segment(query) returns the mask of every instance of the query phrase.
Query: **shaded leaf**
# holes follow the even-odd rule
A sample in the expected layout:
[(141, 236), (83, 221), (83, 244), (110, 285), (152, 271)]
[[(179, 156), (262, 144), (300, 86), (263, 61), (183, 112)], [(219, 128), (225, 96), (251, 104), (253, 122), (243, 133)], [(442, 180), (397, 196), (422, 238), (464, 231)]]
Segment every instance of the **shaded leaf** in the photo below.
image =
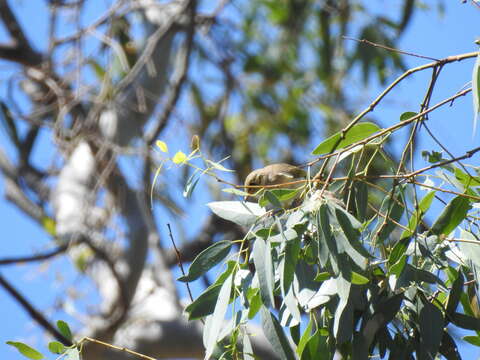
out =
[(208, 288), (190, 304), (185, 308), (185, 311), (188, 315), (188, 320), (193, 320), (202, 318), (213, 313), (221, 287), (221, 284), (217, 285), (213, 285)]
[(444, 356), (447, 360), (461, 360), (461, 357), (458, 351), (458, 349), (456, 344), (452, 337), (444, 330), (441, 344), (439, 349), (439, 353)]
[(63, 336), (71, 341), (73, 341), (73, 336), (68, 324), (64, 321), (63, 320), (59, 320), (58, 322), (57, 320), (57, 327), (60, 332)]
[[(452, 287), (449, 293), (446, 309), (446, 314), (451, 314), (455, 312), (457, 307), (460, 300), (461, 295), (463, 291), (464, 278), (462, 273), (459, 270), (458, 275), (458, 276), (454, 282), (453, 281)], [(448, 315), (447, 318), (448, 320)]]
[(389, 298), (383, 301), (376, 306), (374, 314), (371, 317), (366, 323), (362, 331), (364, 337), (367, 345), (367, 348), (370, 347), (375, 336), (378, 331), (392, 320), (400, 309), (404, 297), (402, 292)]
[(296, 358), (294, 353), (290, 346), (289, 342), (285, 335), (281, 326), (278, 321), (272, 313), (264, 306), (262, 306), (261, 309), (262, 327), (265, 335), (271, 344), (273, 348), (275, 353), (282, 359), (289, 360)]
[(479, 331), (480, 331), (480, 319), (475, 318), (461, 313), (455, 312), (457, 313), (450, 314), (449, 317), (452, 323), (464, 329)]
[(444, 321), (442, 313), (436, 306), (429, 302), (426, 302), (420, 311), (419, 318), (420, 334), (422, 341), (422, 351), (426, 352), (427, 358), (435, 358), (436, 355), (440, 346), (443, 334)]
[(465, 218), (467, 214), (471, 207), (468, 199), (462, 196), (457, 196), (448, 203), (444, 208), (442, 212), (431, 227), (431, 234), (438, 235), (449, 235)]
[(186, 276), (182, 276), (177, 280), (184, 282), (190, 282), (196, 280), (208, 271), (227, 257), (230, 251), (232, 245), (232, 241), (220, 241), (213, 244), (196, 256), (189, 268), (188, 274)]

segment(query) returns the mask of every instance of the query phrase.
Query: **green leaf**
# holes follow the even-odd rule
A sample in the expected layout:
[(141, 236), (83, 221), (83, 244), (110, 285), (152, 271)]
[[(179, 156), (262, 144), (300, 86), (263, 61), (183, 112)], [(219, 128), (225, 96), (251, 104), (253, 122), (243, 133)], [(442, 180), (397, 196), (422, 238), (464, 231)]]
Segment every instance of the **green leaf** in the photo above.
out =
[(265, 207), (268, 203), (272, 204), (275, 208), (282, 208), (282, 205), (277, 197), (269, 190), (268, 190), (264, 192), (260, 199), (259, 204), (260, 206)]
[(315, 148), (312, 153), (314, 155), (319, 155), (329, 153), (336, 150), (341, 149), (362, 140), (379, 131), (380, 129), (376, 124), (369, 122), (363, 122), (355, 125), (346, 133), (344, 138), (342, 140), (342, 134), (339, 132), (326, 139)]
[(426, 302), (420, 312), (419, 319), (420, 333), (422, 344), (422, 351), (427, 352), (427, 359), (434, 359), (440, 346), (443, 334), (444, 322), (442, 312), (434, 305), (429, 302)]
[(296, 266), (299, 256), (301, 245), (300, 239), (297, 238), (292, 240), (285, 243), (284, 260), (283, 271), (282, 273), (283, 275), (281, 279), (282, 289), (283, 294), (286, 294), (292, 283), (293, 282)]
[(256, 238), (253, 248), (253, 258), (256, 269), (260, 287), (260, 294), (264, 305), (268, 307), (273, 306), (274, 302), (273, 290), (274, 286), (274, 278), (272, 260), (271, 248), (269, 242), (265, 242), (262, 238)]
[(36, 360), (40, 360), (44, 358), (44, 355), (27, 345), (21, 342), (7, 341), (6, 344), (10, 345), (16, 348), (21, 354), (30, 359)]
[(476, 176), (472, 176), (466, 173), (459, 169), (459, 168), (455, 167), (454, 171), (456, 179), (460, 181), (466, 188), (471, 187), (476, 187), (480, 186), (480, 177)]
[(327, 272), (322, 272), (317, 274), (314, 280), (317, 282), (322, 282), (327, 280), (331, 278), (331, 274)]
[(400, 238), (402, 239), (407, 237), (412, 236), (418, 224), (430, 207), (434, 198), (436, 191), (430, 191), (426, 196), (422, 198), (422, 199), (418, 205), (418, 210), (414, 211), (409, 220), (408, 226), (408, 230), (404, 230)]
[(261, 309), (262, 327), (265, 335), (271, 344), (275, 353), (282, 359), (286, 360), (295, 359), (294, 353), (290, 346), (289, 342), (285, 335), (281, 326), (275, 316), (271, 314), (269, 310), (264, 306), (262, 306)]
[(237, 224), (242, 226), (249, 227), (255, 223), (259, 217), (264, 215), (267, 212), (261, 207), (258, 204), (249, 202), (247, 203), (243, 203), (239, 201), (221, 201), (217, 202), (211, 202), (206, 205), (211, 209), (213, 213), (222, 218), (233, 222)]
[(53, 341), (48, 344), (49, 351), (55, 354), (62, 354), (66, 350), (65, 346), (61, 343), (56, 341)]
[[(387, 196), (381, 206), (380, 213), (384, 215), (379, 218), (379, 224), (376, 231), (378, 231), (378, 241), (382, 244), (384, 241), (396, 227), (402, 216), (404, 211), (404, 207), (400, 196), (395, 196), (393, 199), (389, 196)], [(385, 220), (384, 216), (388, 217)]]
[(480, 51), (477, 56), (476, 61), (473, 68), (472, 79), (472, 86), (473, 108), (474, 112), (473, 127), (473, 134), (475, 134), (477, 125), (478, 115), (480, 111)]
[(366, 342), (366, 347), (369, 348), (377, 332), (392, 320), (400, 309), (404, 297), (402, 292), (389, 298), (379, 303), (375, 308), (375, 312), (371, 317), (366, 323), (362, 331), (364, 337)]
[(480, 336), (466, 336), (462, 338), (465, 341), (475, 346), (480, 347)]
[(73, 336), (68, 324), (64, 321), (63, 320), (59, 320), (58, 322), (57, 320), (57, 327), (60, 332), (63, 336), (71, 341), (73, 341)]
[(352, 271), (351, 274), (351, 280), (352, 284), (361, 285), (367, 284), (369, 281), (370, 280), (366, 277), (362, 275)]
[(215, 348), (225, 317), (230, 299), (233, 281), (233, 277), (231, 274), (225, 281), (221, 287), (215, 307), (213, 314), (209, 316), (211, 316), (211, 321), (208, 327), (209, 328), (205, 327), (205, 332), (204, 336), (206, 339), (205, 348), (206, 346), (206, 353), (205, 358), (210, 358)]
[(185, 312), (189, 314), (189, 320), (199, 319), (208, 315), (212, 314), (215, 308), (220, 290), (224, 282), (231, 274), (237, 263), (233, 261), (229, 261), (227, 264), (227, 268), (217, 279), (214, 284), (208, 287), (195, 301), (190, 304), (185, 308)]
[(92, 58), (91, 58), (87, 60), (87, 64), (90, 65), (98, 79), (98, 80), (102, 81), (104, 79), (106, 72), (104, 68), (95, 60)]
[(321, 335), (320, 331), (317, 329), (314, 334), (310, 336), (303, 351), (301, 356), (301, 360), (315, 360), (319, 358), (319, 354), (323, 354), (326, 358), (330, 356), (328, 349), (326, 341), (327, 337)]
[(468, 199), (462, 196), (457, 196), (448, 203), (445, 207), (440, 215), (436, 220), (432, 226), (431, 230), (431, 234), (438, 235), (448, 235), (465, 219), (467, 214), (471, 207)]
[(313, 320), (311, 316), (310, 319), (310, 320), (300, 340), (296, 350), (297, 354), (301, 357), (301, 356), (308, 341), (311, 336), (311, 333), (313, 325)]
[(232, 243), (231, 241), (225, 241), (220, 241), (213, 244), (196, 256), (189, 268), (188, 274), (179, 278), (178, 280), (184, 282), (189, 282), (193, 281), (197, 279), (207, 272), (216, 265), (218, 264), (228, 256)]
[(248, 317), (250, 320), (254, 318), (260, 309), (262, 305), (262, 302), (259, 289), (256, 289), (256, 290), (250, 300), (250, 305), (248, 313)]
[(400, 121), (404, 121), (409, 119), (417, 115), (417, 113), (415, 112), (405, 112), (403, 113), (402, 113), (400, 117)]
[[(454, 282), (453, 281), (452, 287), (449, 293), (448, 298), (446, 309), (446, 314), (451, 314), (455, 312), (457, 307), (460, 300), (461, 295), (463, 291), (464, 279), (463, 274), (459, 270), (458, 275), (458, 276)], [(448, 315), (447, 318), (448, 320)]]
[(388, 263), (391, 267), (392, 266), (398, 262), (398, 261), (405, 253), (411, 240), (410, 238), (403, 238), (402, 240), (398, 241), (397, 242), (393, 248), (388, 259)]

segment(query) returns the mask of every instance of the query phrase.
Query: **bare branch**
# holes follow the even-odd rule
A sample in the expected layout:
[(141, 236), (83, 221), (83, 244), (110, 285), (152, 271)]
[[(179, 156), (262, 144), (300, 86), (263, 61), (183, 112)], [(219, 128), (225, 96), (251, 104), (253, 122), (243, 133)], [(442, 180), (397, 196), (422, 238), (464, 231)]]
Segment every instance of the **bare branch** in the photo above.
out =
[(0, 47), (0, 56), (4, 55), (9, 58), (6, 59), (31, 66), (37, 66), (42, 62), (42, 58), (41, 54), (35, 51), (31, 46), (16, 17), (12, 11), (6, 0), (0, 0), (0, 17), (12, 38), (13, 45)]
[(68, 244), (64, 244), (54, 249), (47, 252), (35, 255), (28, 256), (14, 257), (0, 259), (0, 265), (8, 265), (22, 263), (34, 262), (46, 260), (56, 256), (65, 252), (68, 248)]
[(14, 298), (15, 298), (31, 317), (34, 320), (41, 326), (49, 333), (62, 343), (67, 346), (73, 345), (71, 341), (61, 334), (43, 315), (40, 311), (36, 310), (34, 306), (19, 292), (3, 277), (0, 274), (0, 285)]

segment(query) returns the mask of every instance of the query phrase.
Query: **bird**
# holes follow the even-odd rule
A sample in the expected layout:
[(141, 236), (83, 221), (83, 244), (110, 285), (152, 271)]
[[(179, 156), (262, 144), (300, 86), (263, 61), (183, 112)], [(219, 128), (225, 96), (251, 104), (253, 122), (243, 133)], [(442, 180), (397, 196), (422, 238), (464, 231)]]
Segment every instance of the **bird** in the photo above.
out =
[(301, 182), (295, 183), (296, 181), (305, 179), (307, 175), (306, 171), (299, 167), (285, 163), (275, 163), (253, 171), (246, 177), (244, 185), (247, 193), (250, 194), (244, 199), (248, 201), (256, 197), (262, 188), (261, 186), (277, 185), (286, 184), (285, 186), (272, 186), (272, 188), (292, 188), (294, 189), (305, 185)]

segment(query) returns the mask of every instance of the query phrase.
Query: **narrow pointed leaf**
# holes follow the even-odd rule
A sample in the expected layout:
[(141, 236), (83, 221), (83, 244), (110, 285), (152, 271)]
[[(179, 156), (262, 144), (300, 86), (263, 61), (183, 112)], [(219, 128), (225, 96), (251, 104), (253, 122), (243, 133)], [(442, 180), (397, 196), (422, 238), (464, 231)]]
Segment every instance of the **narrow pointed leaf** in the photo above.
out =
[(375, 124), (370, 122), (363, 122), (355, 125), (346, 133), (343, 139), (341, 137), (341, 132), (339, 132), (326, 139), (315, 148), (312, 153), (314, 155), (319, 155), (329, 153), (336, 150), (341, 149), (347, 146), (362, 140), (375, 133), (381, 129)]
[(190, 282), (196, 280), (222, 261), (228, 256), (232, 243), (231, 241), (220, 241), (213, 244), (209, 247), (201, 252), (193, 261), (189, 268), (188, 274), (179, 278), (178, 280), (184, 282)]

